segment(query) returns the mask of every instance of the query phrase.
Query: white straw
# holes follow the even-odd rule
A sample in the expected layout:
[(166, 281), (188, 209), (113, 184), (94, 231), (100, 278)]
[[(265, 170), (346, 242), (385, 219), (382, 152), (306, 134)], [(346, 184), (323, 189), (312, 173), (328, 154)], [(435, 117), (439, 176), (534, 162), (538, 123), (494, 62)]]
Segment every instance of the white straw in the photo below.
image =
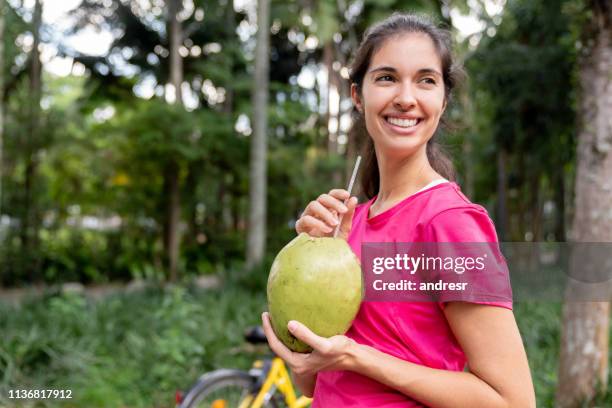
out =
[[(356, 160), (353, 170), (352, 174), (347, 190), (349, 194), (349, 196), (344, 202), (345, 206), (347, 204), (351, 197), (351, 193), (360, 163), (361, 159), (361, 156), (359, 155)], [(336, 238), (339, 232), (340, 226), (341, 226), (344, 214), (340, 214), (339, 220), (338, 224), (335, 229), (333, 237)]]

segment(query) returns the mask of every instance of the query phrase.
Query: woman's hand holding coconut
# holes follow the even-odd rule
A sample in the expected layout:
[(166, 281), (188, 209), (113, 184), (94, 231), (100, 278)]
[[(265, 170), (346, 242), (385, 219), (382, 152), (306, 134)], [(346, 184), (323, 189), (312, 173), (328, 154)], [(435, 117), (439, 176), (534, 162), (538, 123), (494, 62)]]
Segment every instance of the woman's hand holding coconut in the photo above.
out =
[(349, 191), (342, 189), (333, 189), (327, 194), (321, 194), (317, 199), (310, 202), (306, 207), (302, 215), (296, 222), (296, 230), (298, 234), (303, 232), (315, 237), (326, 237), (333, 236), (334, 231), (339, 222), (340, 215), (343, 215), (339, 231), (337, 237), (346, 240), (350, 232), (354, 211), (358, 201), (356, 197), (350, 197)]
[(353, 357), (352, 348), (356, 343), (351, 339), (343, 335), (335, 335), (328, 338), (319, 336), (314, 333), (304, 325), (296, 321), (289, 321), (288, 328), (291, 334), (314, 349), (309, 353), (302, 353), (294, 352), (285, 346), (275, 335), (270, 322), (270, 318), (267, 312), (262, 315), (263, 327), (270, 347), (279, 357), (283, 359), (290, 368), (293, 374), (299, 376), (314, 376), (318, 372), (324, 370), (350, 370), (353, 365)]
[(296, 384), (304, 395), (312, 396), (318, 372), (324, 370), (351, 370), (356, 342), (343, 334), (349, 327), (358, 310), (362, 295), (362, 282), (359, 262), (346, 241), (350, 231), (357, 198), (351, 197), (349, 191), (335, 188), (327, 194), (322, 194), (307, 205), (296, 225), (298, 236), (280, 251), (272, 266), (268, 282), (268, 308), (270, 312), (262, 315), (263, 326), (271, 349), (288, 364), (293, 374)]

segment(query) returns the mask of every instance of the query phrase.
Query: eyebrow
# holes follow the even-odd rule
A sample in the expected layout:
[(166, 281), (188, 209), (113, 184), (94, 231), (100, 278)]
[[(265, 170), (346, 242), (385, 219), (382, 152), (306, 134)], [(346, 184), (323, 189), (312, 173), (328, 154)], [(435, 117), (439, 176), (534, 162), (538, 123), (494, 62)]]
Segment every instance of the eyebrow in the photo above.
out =
[[(368, 74), (370, 74), (383, 71), (386, 72), (397, 73), (398, 71), (394, 67), (388, 66), (382, 66), (380, 67), (374, 68), (369, 71)], [(423, 68), (417, 71), (418, 74), (433, 74), (442, 77), (442, 75), (438, 70), (431, 68)]]

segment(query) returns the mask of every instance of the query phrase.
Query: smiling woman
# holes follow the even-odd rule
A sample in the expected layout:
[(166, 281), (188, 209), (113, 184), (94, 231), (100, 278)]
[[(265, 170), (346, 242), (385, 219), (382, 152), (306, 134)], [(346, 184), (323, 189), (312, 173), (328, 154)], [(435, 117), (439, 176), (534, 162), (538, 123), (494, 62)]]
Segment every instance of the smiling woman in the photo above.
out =
[(380, 165), (387, 166), (387, 158), (415, 155), (425, 159), (425, 154), (418, 154), (417, 150), (422, 149), (424, 153), (428, 142), (432, 137), (446, 106), (446, 99), (441, 64), (433, 42), (429, 36), (419, 33), (407, 33), (392, 41), (385, 42), (372, 58), (370, 66), (360, 85), (354, 83), (352, 87), (352, 95), (358, 110), (364, 113), (366, 126), (378, 153), (377, 160)]
[[(441, 176), (450, 180), (454, 179), (454, 171), (451, 160), (446, 156), (435, 138), (439, 123), (445, 124), (442, 116), (451, 98), (454, 88), (464, 75), (462, 68), (453, 64), (450, 35), (448, 31), (439, 28), (424, 18), (412, 16), (410, 19), (391, 18), (371, 28), (357, 52), (353, 62), (350, 76), (352, 97), (356, 108), (352, 132), (354, 137), (365, 129), (368, 135), (364, 149), (365, 163), (362, 181), (363, 192), (369, 197), (377, 195), (380, 185), (379, 161), (386, 155), (401, 156), (409, 152), (393, 149), (401, 146), (389, 144), (389, 139), (376, 140), (375, 135), (380, 134), (375, 128), (386, 128), (391, 135), (418, 133), (419, 141), (414, 137), (405, 144), (419, 145), (423, 148), (430, 166)], [(392, 36), (395, 41), (387, 41)], [(424, 158), (422, 154), (414, 156)]]
[[(409, 14), (395, 14), (369, 29), (356, 53), (351, 72), (351, 91), (356, 113), (353, 131), (367, 134), (362, 188), (369, 201), (361, 204), (345, 190), (335, 189), (310, 202), (296, 224), (296, 230), (315, 236), (330, 236), (338, 223), (341, 235), (365, 265), (361, 243), (458, 243), (497, 243), (495, 228), (484, 208), (469, 201), (454, 182), (451, 162), (436, 146), (435, 136), (460, 71), (453, 66), (449, 34), (425, 18)], [(346, 335), (325, 338), (317, 335), (300, 322), (289, 321), (287, 329), (297, 338), (313, 348), (308, 355), (290, 352), (276, 337), (265, 313), (262, 320), (270, 346), (291, 368), (297, 384), (306, 395), (314, 395), (313, 407), (535, 407), (535, 397), (528, 363), (512, 310), (512, 302), (508, 298), (494, 302), (474, 301), (364, 302)], [(508, 269), (501, 268), (505, 278)]]

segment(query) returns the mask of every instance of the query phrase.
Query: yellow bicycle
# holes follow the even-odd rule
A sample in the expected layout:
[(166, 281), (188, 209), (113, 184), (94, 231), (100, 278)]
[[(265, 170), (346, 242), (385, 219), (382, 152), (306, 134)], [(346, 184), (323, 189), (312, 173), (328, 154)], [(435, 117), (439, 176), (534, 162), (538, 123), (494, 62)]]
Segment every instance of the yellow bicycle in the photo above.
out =
[[(297, 396), (291, 377), (283, 360), (275, 356), (270, 358), (256, 360), (249, 371), (229, 369), (220, 369), (202, 375), (192, 388), (179, 398), (177, 408), (258, 408), (265, 407), (282, 408), (301, 408), (310, 406), (312, 400), (304, 396)], [(268, 343), (261, 327), (256, 327), (247, 332), (244, 339), (253, 344)]]

